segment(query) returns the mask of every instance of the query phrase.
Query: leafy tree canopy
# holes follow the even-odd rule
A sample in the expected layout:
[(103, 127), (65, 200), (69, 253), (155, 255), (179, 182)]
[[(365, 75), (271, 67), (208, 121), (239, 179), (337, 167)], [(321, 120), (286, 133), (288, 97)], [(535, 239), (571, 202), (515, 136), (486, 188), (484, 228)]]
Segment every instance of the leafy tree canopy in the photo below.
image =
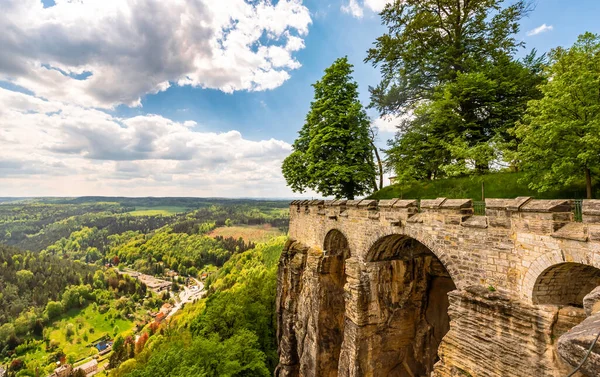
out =
[(394, 170), (400, 181), (437, 178), (487, 172), (492, 164), (507, 159), (517, 146), (510, 131), (521, 118), (529, 100), (541, 97), (537, 87), (544, 79), (540, 72), (545, 58), (536, 56), (535, 50), (521, 61), (514, 59), (513, 54), (522, 44), (515, 40), (514, 35), (519, 29), (519, 20), (530, 11), (525, 1), (519, 1), (507, 7), (502, 7), (503, 0), (452, 1), (448, 0), (407, 0), (388, 5), (381, 15), (389, 31), (378, 39), (366, 60), (381, 68), (383, 79), (377, 88), (371, 88), (372, 105), (384, 115), (404, 116), (395, 140), (389, 142), (387, 157), (387, 170)]
[(478, 71), (481, 66), (510, 55), (522, 44), (513, 37), (519, 30), (519, 20), (529, 12), (527, 1), (521, 0), (503, 9), (504, 0), (472, 0), (466, 1), (444, 0), (396, 0), (393, 4), (389, 4), (381, 13), (383, 23), (388, 27), (388, 32), (378, 38), (373, 47), (369, 50), (366, 60), (381, 68), (382, 80), (377, 87), (371, 88), (372, 104), (383, 114), (395, 114), (404, 113), (423, 100), (431, 99), (435, 90), (439, 85), (456, 80), (459, 73)]
[(545, 97), (530, 102), (526, 117), (523, 122), (517, 129), (517, 136), (522, 139), (518, 155), (522, 160), (522, 167), (528, 172), (526, 177), (531, 187), (543, 191), (568, 185), (585, 176), (588, 198), (592, 197), (592, 178), (599, 173), (597, 169), (600, 164), (600, 35), (585, 33), (579, 37), (576, 43), (570, 48), (556, 48), (550, 54), (550, 64), (547, 68), (548, 82), (540, 88)]
[(356, 196), (372, 192), (375, 184), (375, 169), (369, 132), (369, 120), (358, 98), (358, 86), (352, 79), (352, 66), (345, 57), (336, 60), (332, 66), (326, 69), (323, 78), (314, 84), (315, 98), (311, 105), (304, 124), (293, 146), (293, 153), (285, 159), (282, 169), (288, 185), (296, 192), (302, 192), (310, 188), (326, 196), (352, 199)]

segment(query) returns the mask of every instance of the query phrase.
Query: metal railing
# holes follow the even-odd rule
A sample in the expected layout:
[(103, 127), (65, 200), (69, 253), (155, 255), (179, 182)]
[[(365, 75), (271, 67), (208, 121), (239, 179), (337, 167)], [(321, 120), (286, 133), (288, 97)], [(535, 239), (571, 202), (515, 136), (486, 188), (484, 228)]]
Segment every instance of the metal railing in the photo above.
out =
[(574, 220), (578, 222), (582, 222), (582, 204), (583, 200), (581, 199), (576, 199), (572, 202), (574, 202), (573, 209), (574, 216)]
[(477, 216), (485, 216), (486, 214), (486, 205), (485, 201), (473, 201), (473, 214)]

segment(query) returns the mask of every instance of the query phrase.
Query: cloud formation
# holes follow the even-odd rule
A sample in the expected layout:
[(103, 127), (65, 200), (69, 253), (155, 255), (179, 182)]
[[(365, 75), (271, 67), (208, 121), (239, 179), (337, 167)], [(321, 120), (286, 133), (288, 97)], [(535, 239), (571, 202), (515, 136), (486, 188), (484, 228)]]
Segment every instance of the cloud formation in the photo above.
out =
[(275, 4), (268, 0), (259, 0), (249, 3), (243, 0), (149, 0), (142, 2), (135, 0), (56, 0), (54, 6), (44, 8), (41, 0), (3, 0), (0, 16), (0, 47), (0, 80), (8, 81), (31, 91), (37, 96), (67, 103), (99, 108), (111, 108), (120, 104), (139, 106), (144, 95), (163, 91), (173, 84), (216, 89), (229, 93), (236, 91), (262, 91), (278, 87), (290, 77), (290, 72), (301, 66), (292, 54), (304, 47), (303, 39), (311, 22), (310, 13), (300, 0), (280, 0)]
[(202, 126), (192, 122), (176, 122), (158, 115), (147, 115), (128, 118), (118, 118), (99, 110), (41, 99), (34, 96), (0, 88), (0, 147), (2, 151), (0, 158), (0, 177), (1, 195), (17, 196), (58, 194), (67, 196), (92, 195), (157, 196), (234, 196), (287, 197), (292, 196), (280, 172), (281, 161), (292, 151), (288, 143), (275, 139), (255, 141), (245, 139), (239, 131), (218, 133), (202, 130)]
[(356, 18), (362, 18), (363, 16), (363, 8), (358, 4), (357, 0), (349, 0), (348, 4), (344, 5), (341, 6), (341, 10), (345, 13), (347, 13), (351, 15)]
[(406, 122), (413, 120), (414, 116), (412, 112), (409, 112), (405, 114), (398, 116), (388, 115), (382, 116), (376, 119), (373, 124), (380, 132), (393, 133), (399, 132), (399, 127), (403, 125)]
[(389, 0), (364, 0), (361, 5), (357, 0), (348, 0), (348, 3), (341, 6), (341, 10), (345, 13), (349, 14), (356, 18), (362, 18), (364, 15), (364, 10), (365, 8), (373, 12), (378, 13), (382, 11), (388, 3), (392, 2)]
[(553, 30), (553, 26), (551, 25), (546, 25), (545, 23), (540, 26), (527, 32), (527, 36), (533, 36), (541, 34), (545, 32)]

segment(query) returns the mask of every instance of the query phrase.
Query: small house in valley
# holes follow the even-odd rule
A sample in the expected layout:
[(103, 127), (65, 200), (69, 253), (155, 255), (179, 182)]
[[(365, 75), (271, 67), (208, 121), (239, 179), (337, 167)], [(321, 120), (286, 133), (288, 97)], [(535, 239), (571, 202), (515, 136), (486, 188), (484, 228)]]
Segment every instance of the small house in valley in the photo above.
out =
[(74, 368), (74, 371), (81, 370), (87, 375), (85, 376), (91, 376), (95, 375), (98, 371), (98, 363), (96, 359), (92, 359), (92, 360)]
[(49, 377), (68, 377), (73, 371), (73, 367), (69, 364), (65, 364), (58, 366), (54, 371)]

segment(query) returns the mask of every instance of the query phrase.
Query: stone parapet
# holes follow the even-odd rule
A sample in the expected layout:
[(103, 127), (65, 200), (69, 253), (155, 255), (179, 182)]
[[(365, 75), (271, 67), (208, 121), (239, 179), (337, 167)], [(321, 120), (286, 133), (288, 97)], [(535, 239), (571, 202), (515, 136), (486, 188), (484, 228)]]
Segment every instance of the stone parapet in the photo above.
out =
[[(422, 200), (404, 199), (373, 200), (369, 199), (357, 200), (295, 200), (290, 203), (291, 212), (322, 216), (334, 220), (345, 218), (360, 218), (389, 223), (393, 226), (401, 226), (407, 222), (420, 223), (427, 220), (452, 225), (459, 225), (475, 228), (516, 228), (537, 234), (554, 235), (558, 238), (585, 240), (589, 239), (600, 240), (600, 200), (584, 200), (582, 214), (584, 225), (575, 221), (573, 212), (574, 204), (573, 200), (539, 200), (528, 197), (519, 197), (512, 199), (486, 199), (485, 216), (475, 216), (471, 199), (450, 199), (442, 198)], [(566, 225), (575, 222), (579, 225), (572, 225), (561, 231)]]

